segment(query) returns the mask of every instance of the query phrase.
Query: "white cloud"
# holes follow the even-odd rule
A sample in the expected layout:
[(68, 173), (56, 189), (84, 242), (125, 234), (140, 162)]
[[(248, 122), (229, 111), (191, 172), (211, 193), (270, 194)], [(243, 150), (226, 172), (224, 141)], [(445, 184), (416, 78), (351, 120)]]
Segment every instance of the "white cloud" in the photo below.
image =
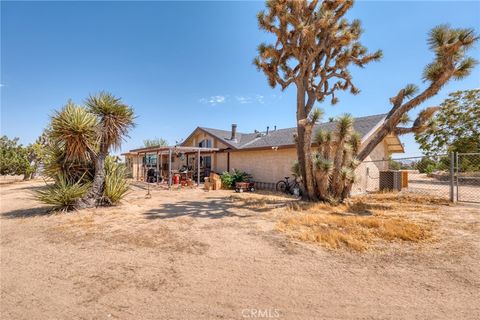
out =
[(273, 94), (266, 97), (260, 94), (255, 94), (253, 95), (239, 95), (235, 96), (231, 99), (228, 95), (218, 95), (207, 97), (202, 98), (197, 101), (203, 104), (208, 104), (213, 106), (224, 103), (229, 102), (233, 100), (240, 104), (250, 104), (254, 103), (259, 104), (265, 104), (267, 100), (273, 100), (281, 98)]
[(217, 96), (212, 96), (208, 98), (203, 98), (199, 99), (199, 102), (205, 104), (209, 104), (213, 106), (214, 106), (218, 104), (225, 103), (227, 97), (222, 95), (215, 95)]
[(258, 93), (255, 97), (255, 99), (258, 103), (263, 104), (264, 104), (264, 96), (262, 95), (258, 95)]
[(235, 97), (237, 101), (241, 104), (248, 104), (252, 102), (252, 99), (250, 97), (246, 96), (237, 96)]

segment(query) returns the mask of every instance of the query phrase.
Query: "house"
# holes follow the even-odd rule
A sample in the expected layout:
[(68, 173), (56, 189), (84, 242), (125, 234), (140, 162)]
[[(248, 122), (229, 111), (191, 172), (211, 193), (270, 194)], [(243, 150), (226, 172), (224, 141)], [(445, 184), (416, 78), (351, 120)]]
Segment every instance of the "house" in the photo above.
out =
[[(125, 154), (127, 164), (131, 171), (134, 178), (141, 179), (145, 176), (146, 168), (156, 168), (163, 173), (168, 172), (168, 165), (172, 166), (170, 171), (186, 167), (192, 169), (200, 177), (211, 171), (219, 173), (236, 169), (250, 173), (255, 181), (272, 185), (283, 178), (291, 175), (291, 168), (296, 159), (296, 149), (294, 139), (296, 128), (292, 128), (267, 130), (263, 132), (243, 133), (237, 129), (237, 125), (233, 124), (230, 130), (224, 130), (201, 127), (197, 127), (180, 145), (171, 147), (159, 147), (135, 149)], [(385, 160), (393, 153), (401, 153), (405, 151), (397, 135), (391, 134), (380, 144), (373, 151), (358, 170), (367, 170), (367, 174), (374, 175), (385, 168), (381, 167), (387, 162), (368, 162), (374, 160)], [(369, 140), (384, 121), (386, 114), (376, 115), (354, 118), (353, 129), (359, 133), (363, 144)], [(318, 123), (314, 128), (314, 132), (320, 129), (331, 131), (335, 130), (336, 122)], [(361, 178), (354, 187), (352, 192), (359, 193), (363, 191)], [(171, 164), (167, 159), (171, 151)], [(359, 172), (361, 177), (366, 172)], [(200, 171), (195, 169), (200, 166)]]

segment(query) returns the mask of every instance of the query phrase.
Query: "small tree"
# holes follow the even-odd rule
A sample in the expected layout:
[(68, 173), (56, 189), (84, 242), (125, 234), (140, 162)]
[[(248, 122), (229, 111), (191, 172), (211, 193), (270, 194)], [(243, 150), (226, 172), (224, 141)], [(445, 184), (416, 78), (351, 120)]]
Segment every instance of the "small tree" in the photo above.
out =
[[(348, 128), (347, 133), (351, 131), (351, 126), (344, 126), (348, 121), (344, 119), (340, 121), (335, 135), (330, 137), (329, 148), (335, 145), (334, 156), (320, 158), (312, 152), (313, 125), (320, 119), (321, 111), (313, 108), (316, 101), (322, 102), (329, 96), (332, 104), (339, 102), (335, 94), (339, 90), (349, 90), (353, 94), (357, 94), (360, 90), (354, 86), (348, 67), (353, 64), (362, 67), (372, 61), (380, 59), (382, 55), (381, 50), (371, 54), (358, 42), (361, 34), (360, 22), (356, 20), (349, 22), (343, 17), (353, 5), (353, 1), (270, 0), (266, 2), (267, 10), (259, 13), (257, 17), (260, 28), (273, 34), (276, 38), (275, 44), (261, 44), (258, 49), (259, 55), (253, 60), (257, 68), (265, 73), (271, 86), (281, 85), (282, 91), (292, 84), (296, 86), (297, 94), (296, 116), (297, 120), (297, 134), (296, 138), (298, 162), (296, 166), (304, 188), (303, 197), (310, 200), (341, 200), (348, 195), (354, 179), (349, 172), (355, 169), (359, 162), (365, 159), (387, 135), (393, 133), (402, 134), (424, 130), (428, 119), (432, 116), (437, 108), (429, 108), (423, 111), (410, 129), (397, 126), (405, 121), (405, 114), (438, 92), (443, 85), (452, 77), (459, 79), (467, 76), (476, 62), (472, 58), (464, 57), (464, 53), (477, 39), (471, 29), (452, 29), (446, 26), (441, 26), (433, 29), (429, 39), (429, 43), (437, 58), (424, 70), (424, 80), (430, 82), (430, 86), (416, 97), (417, 87), (409, 84), (391, 99), (393, 106), (383, 124), (368, 143), (358, 148), (358, 153), (348, 151), (352, 147), (344, 130)], [(316, 168), (319, 158), (323, 164), (323, 173), (317, 173)], [(316, 175), (322, 175), (321, 184), (317, 183)]]
[(24, 175), (28, 172), (30, 165), (28, 159), (28, 155), (27, 148), (23, 147), (23, 145), (19, 144), (19, 138), (10, 139), (6, 136), (2, 136), (0, 139), (0, 175)]
[(144, 147), (157, 147), (168, 146), (168, 142), (166, 139), (160, 138), (156, 138), (152, 139), (146, 139), (143, 141), (144, 145)]
[(465, 153), (472, 152), (480, 152), (480, 89), (458, 91), (450, 94), (448, 98), (441, 104), (439, 110), (430, 121), (426, 130), (415, 135), (416, 141), (420, 144), (420, 148), (428, 155), (433, 155), (448, 152), (461, 152)]

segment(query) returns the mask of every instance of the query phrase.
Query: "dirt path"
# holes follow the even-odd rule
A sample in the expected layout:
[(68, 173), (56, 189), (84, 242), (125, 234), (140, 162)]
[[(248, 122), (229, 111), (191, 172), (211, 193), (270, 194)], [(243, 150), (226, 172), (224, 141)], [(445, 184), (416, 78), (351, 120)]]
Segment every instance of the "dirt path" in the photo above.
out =
[(229, 199), (231, 192), (177, 191), (152, 191), (152, 199), (145, 199), (145, 190), (134, 187), (125, 204), (120, 207), (85, 211), (70, 214), (46, 215), (44, 209), (31, 196), (31, 191), (42, 186), (39, 182), (1, 185), (1, 319), (231, 319), (254, 318), (307, 319), (454, 319), (480, 319), (480, 207), (444, 207), (427, 218), (437, 221), (436, 241), (419, 246), (397, 243), (383, 249), (365, 253), (333, 252), (316, 245), (296, 242), (273, 230), (279, 212), (268, 207), (242, 207)]

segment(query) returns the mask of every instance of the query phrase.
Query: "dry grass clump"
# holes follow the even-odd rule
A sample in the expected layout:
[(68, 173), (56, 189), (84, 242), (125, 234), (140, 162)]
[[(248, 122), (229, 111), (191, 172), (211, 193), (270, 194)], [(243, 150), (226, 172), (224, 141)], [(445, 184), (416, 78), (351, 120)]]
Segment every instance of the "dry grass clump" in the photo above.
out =
[(383, 203), (387, 202), (393, 204), (401, 205), (408, 204), (437, 205), (450, 205), (450, 202), (446, 199), (429, 195), (425, 195), (413, 193), (403, 192), (399, 193), (393, 192), (379, 192), (376, 193), (365, 195), (359, 197), (355, 197), (354, 200), (367, 201), (371, 203), (381, 202)]
[(296, 238), (303, 241), (311, 241), (321, 243), (332, 249), (345, 248), (360, 251), (366, 250), (372, 243), (379, 240), (392, 241), (399, 240), (413, 242), (418, 242), (430, 238), (430, 226), (412, 222), (402, 218), (379, 215), (367, 216), (343, 215), (336, 213), (303, 213), (298, 215), (291, 215), (278, 222), (277, 229), (287, 233)]
[(334, 249), (341, 248), (363, 251), (376, 242), (385, 241), (397, 241), (418, 242), (431, 238), (431, 222), (422, 218), (421, 214), (436, 212), (441, 205), (449, 205), (448, 200), (422, 195), (395, 193), (379, 193), (349, 199), (347, 203), (334, 206), (326, 203), (315, 203), (298, 201), (289, 203), (286, 210), (288, 216), (280, 220), (277, 224), (277, 229), (286, 233), (299, 240), (317, 242)]

